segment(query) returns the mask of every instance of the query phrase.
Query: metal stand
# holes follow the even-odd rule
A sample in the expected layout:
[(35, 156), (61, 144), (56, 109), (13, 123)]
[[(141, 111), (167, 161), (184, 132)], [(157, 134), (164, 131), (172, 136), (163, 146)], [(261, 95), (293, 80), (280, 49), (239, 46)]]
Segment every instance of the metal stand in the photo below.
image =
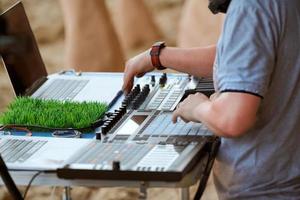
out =
[(139, 199), (140, 200), (146, 200), (147, 198), (147, 183), (145, 182), (141, 182), (140, 186)]
[[(147, 189), (148, 185), (147, 182), (141, 182), (140, 186), (139, 197), (138, 199), (141, 200), (147, 200)], [(183, 187), (185, 188), (181, 188), (181, 200), (189, 200), (190, 198), (189, 187)]]
[(66, 187), (68, 186), (64, 187), (64, 193), (61, 195), (63, 195), (62, 198), (64, 200), (72, 200), (71, 193), (72, 188), (70, 187)]
[(7, 189), (11, 196), (14, 200), (23, 200), (22, 194), (21, 194), (14, 181), (10, 175), (8, 171), (7, 167), (0, 153), (0, 176), (2, 179)]
[(189, 188), (187, 187), (185, 188), (181, 188), (181, 199), (184, 200), (189, 200), (190, 198)]

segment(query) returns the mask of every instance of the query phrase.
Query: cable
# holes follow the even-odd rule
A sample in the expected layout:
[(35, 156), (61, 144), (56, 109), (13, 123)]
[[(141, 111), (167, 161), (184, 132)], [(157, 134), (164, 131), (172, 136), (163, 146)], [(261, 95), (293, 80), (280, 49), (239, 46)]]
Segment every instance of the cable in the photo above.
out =
[[(23, 197), (24, 200), (26, 199), (26, 196), (33, 182), (40, 174), (45, 173), (45, 174), (48, 173), (54, 173), (57, 171), (55, 170), (46, 170), (42, 171), (39, 171), (33, 175), (33, 176), (29, 182), (25, 190)], [(25, 170), (28, 171), (30, 170)], [(19, 171), (21, 171), (20, 169)]]
[(216, 137), (215, 139), (216, 140), (212, 142), (212, 145), (208, 153), (207, 163), (206, 163), (202, 178), (201, 179), (199, 183), (198, 188), (194, 197), (194, 200), (200, 200), (202, 196), (206, 186), (210, 173), (211, 170), (216, 156), (218, 152), (219, 147), (221, 142), (220, 143), (220, 138)]
[(56, 131), (56, 130), (69, 131), (75, 130), (82, 131), (90, 129), (94, 128), (93, 127), (92, 125), (86, 127), (80, 128), (54, 128), (41, 126), (35, 125), (28, 125), (12, 124), (8, 124), (6, 125), (2, 125), (4, 126), (0, 127), (0, 131), (6, 130), (9, 129), (21, 129), (19, 128), (26, 129), (40, 129)]
[(33, 183), (34, 179), (42, 173), (42, 171), (37, 171), (39, 172), (35, 173), (29, 182), (29, 183), (26, 188), (24, 193), (23, 198), (25, 200), (26, 198), (26, 196), (30, 188), (32, 183)]
[(35, 170), (14, 169), (8, 169), (9, 171), (26, 172), (36, 172), (32, 177), (29, 182), (26, 188), (23, 196), (23, 200), (25, 200), (25, 199), (30, 188), (33, 182), (39, 175), (43, 173), (46, 174), (52, 173), (56, 173), (56, 170), (43, 170), (39, 171)]

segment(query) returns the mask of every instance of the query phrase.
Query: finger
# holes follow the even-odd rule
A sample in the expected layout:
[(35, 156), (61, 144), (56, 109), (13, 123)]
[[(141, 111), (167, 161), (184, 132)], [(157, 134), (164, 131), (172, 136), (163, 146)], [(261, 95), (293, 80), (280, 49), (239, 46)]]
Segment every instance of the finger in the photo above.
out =
[(172, 121), (173, 123), (177, 123), (178, 114), (178, 110), (175, 110), (172, 115)]
[(215, 100), (219, 95), (219, 93), (214, 93), (208, 98), (211, 100)]
[(138, 74), (135, 76), (139, 78), (145, 75), (145, 72), (143, 72)]
[(130, 92), (132, 88), (134, 80), (134, 74), (131, 72), (130, 71), (128, 72), (125, 71), (123, 79), (123, 84), (122, 89), (126, 94)]
[(186, 124), (187, 123), (190, 121), (182, 117), (180, 117), (182, 121), (183, 120)]
[(126, 95), (130, 93), (131, 89), (132, 89), (134, 84), (134, 80), (133, 79), (131, 80), (130, 81), (127, 86), (125, 90), (125, 93)]

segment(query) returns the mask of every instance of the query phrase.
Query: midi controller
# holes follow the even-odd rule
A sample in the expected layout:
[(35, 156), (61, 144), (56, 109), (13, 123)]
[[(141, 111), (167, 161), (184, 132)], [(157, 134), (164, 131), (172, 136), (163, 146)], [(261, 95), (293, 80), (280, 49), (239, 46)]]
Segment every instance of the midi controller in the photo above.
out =
[(186, 123), (181, 120), (174, 124), (171, 120), (172, 112), (181, 101), (190, 94), (201, 92), (209, 96), (214, 92), (212, 81), (211, 79), (195, 78), (185, 74), (167, 74), (149, 74), (137, 80), (131, 92), (118, 101), (118, 108), (107, 112), (102, 124), (96, 131), (96, 135), (97, 141), (93, 141), (86, 150), (79, 151), (72, 159), (67, 161), (65, 167), (58, 170), (58, 176), (62, 178), (97, 179), (114, 179), (135, 180), (178, 181), (198, 163), (204, 157), (216, 152), (220, 141), (201, 123), (196, 123), (192, 122)]

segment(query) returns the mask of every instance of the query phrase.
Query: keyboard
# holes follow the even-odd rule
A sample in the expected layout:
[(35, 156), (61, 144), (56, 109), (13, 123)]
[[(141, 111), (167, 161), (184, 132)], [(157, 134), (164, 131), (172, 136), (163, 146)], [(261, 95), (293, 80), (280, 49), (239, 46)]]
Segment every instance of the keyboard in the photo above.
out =
[(92, 169), (103, 170), (112, 170), (113, 162), (119, 162), (122, 170), (147, 171), (166, 171), (187, 147), (187, 145), (175, 146), (177, 145), (167, 145), (147, 144), (127, 143), (119, 144), (115, 143), (105, 144), (96, 141), (89, 144), (90, 145), (84, 149), (89, 149), (86, 151), (82, 151), (68, 162), (69, 164), (86, 165), (90, 165)]
[(81, 154), (71, 161), (71, 163), (84, 164), (90, 164), (95, 166), (95, 168), (104, 170), (107, 169), (111, 169), (113, 161), (118, 161), (122, 163), (122, 168), (128, 168), (134, 164), (135, 164), (153, 148), (153, 145), (147, 145), (125, 144), (112, 144), (108, 145), (102, 144), (98, 142), (93, 142), (86, 148), (88, 151)]
[(5, 162), (10, 163), (14, 163), (18, 162), (20, 163), (24, 162), (28, 159), (43, 146), (47, 143), (47, 141), (43, 141), (37, 140), (39, 141), (33, 140), (11, 139), (5, 140), (3, 139), (0, 143), (0, 152)]
[(43, 91), (38, 94), (36, 98), (45, 99), (65, 100), (70, 100), (74, 99), (77, 94), (86, 86), (89, 81), (90, 80), (80, 80), (60, 79), (54, 79), (51, 84), (47, 87), (43, 89)]
[(205, 154), (206, 148), (210, 142), (206, 137), (196, 142), (191, 142), (184, 145), (178, 145), (166, 144), (162, 145), (158, 144), (141, 144), (133, 142), (127, 143), (103, 143), (100, 141), (94, 141), (84, 148), (77, 152), (75, 156), (66, 162), (64, 167), (58, 169), (58, 177), (68, 179), (72, 178), (81, 179), (95, 179), (118, 180), (135, 180), (170, 181), (177, 181), (182, 179), (184, 175), (192, 169)]
[(177, 123), (172, 123), (172, 116), (170, 113), (166, 112), (167, 113), (160, 113), (160, 114), (156, 116), (152, 116), (145, 126), (145, 129), (143, 129), (139, 132), (143, 135), (156, 136), (188, 136), (211, 136), (212, 134), (202, 123), (198, 123), (192, 122), (186, 123), (183, 121), (179, 119)]

